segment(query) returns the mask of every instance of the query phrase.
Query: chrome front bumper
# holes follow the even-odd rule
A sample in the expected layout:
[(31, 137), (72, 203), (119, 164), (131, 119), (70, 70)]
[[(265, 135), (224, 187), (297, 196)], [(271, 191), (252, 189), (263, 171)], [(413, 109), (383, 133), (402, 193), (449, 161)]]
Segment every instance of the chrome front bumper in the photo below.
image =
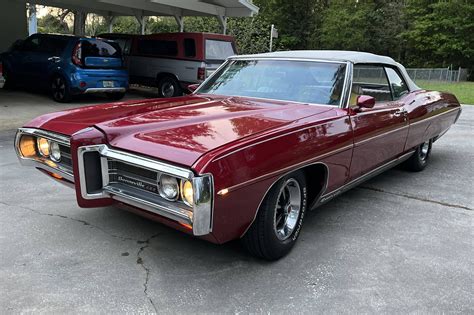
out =
[[(200, 236), (209, 234), (212, 230), (214, 191), (213, 178), (211, 174), (206, 174), (197, 176), (190, 170), (161, 162), (145, 157), (110, 148), (104, 144), (99, 145), (85, 146), (78, 148), (78, 167), (80, 191), (82, 198), (89, 200), (93, 199), (110, 198), (131, 206), (151, 212), (178, 222), (192, 229), (193, 235)], [(180, 202), (167, 201), (159, 196), (122, 184), (109, 181), (110, 176), (108, 164), (109, 159), (139, 168), (163, 173), (180, 178), (192, 181), (194, 190), (194, 202), (192, 207)], [(34, 166), (51, 174), (59, 175), (64, 179), (73, 184), (75, 180), (71, 167), (62, 165), (40, 157), (24, 158), (19, 150), (19, 142), (22, 135), (27, 135), (47, 138), (48, 139), (70, 147), (70, 139), (66, 136), (34, 128), (20, 128), (16, 134), (15, 145), (15, 150), (22, 165)], [(86, 178), (86, 165), (84, 161), (84, 156), (89, 153), (98, 154), (100, 170), (97, 177), (100, 177), (101, 185), (93, 191), (88, 190)]]
[[(213, 179), (210, 174), (195, 176), (192, 171), (148, 158), (110, 148), (106, 144), (100, 145), (78, 147), (78, 168), (81, 196), (85, 199), (92, 199), (111, 198), (118, 201), (159, 215), (191, 227), (194, 235), (199, 236), (209, 234), (212, 230), (213, 192)], [(175, 177), (192, 181), (194, 190), (194, 205), (191, 207), (176, 201), (169, 201), (154, 194), (120, 183), (110, 181), (109, 163), (111, 160), (143, 169), (167, 174)], [(87, 169), (85, 159), (86, 154), (98, 154), (97, 165), (100, 165), (100, 172), (101, 178), (99, 188), (92, 190), (88, 186), (86, 175)]]

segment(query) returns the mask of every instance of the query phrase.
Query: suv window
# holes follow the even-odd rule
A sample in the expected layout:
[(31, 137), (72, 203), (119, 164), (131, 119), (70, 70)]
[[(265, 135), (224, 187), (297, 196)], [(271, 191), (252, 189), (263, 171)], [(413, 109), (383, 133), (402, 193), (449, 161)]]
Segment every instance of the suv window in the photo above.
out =
[(38, 51), (41, 44), (42, 40), (39, 36), (34, 36), (26, 39), (22, 44), (18, 50), (27, 51), (33, 52)]
[(41, 41), (41, 46), (39, 47), (39, 51), (45, 52), (53, 54), (61, 54), (65, 48), (67, 44), (68, 40), (67, 39), (50, 37), (43, 37)]
[(393, 99), (397, 100), (409, 92), (409, 91), (405, 82), (398, 73), (395, 69), (388, 67), (385, 68), (389, 80), (391, 89), (392, 89)]
[(222, 61), (227, 59), (228, 57), (236, 54), (233, 47), (232, 42), (216, 40), (206, 39), (205, 44), (206, 60), (217, 60)]
[(82, 58), (91, 57), (112, 57), (121, 58), (121, 51), (120, 47), (117, 43), (113, 42), (108, 42), (96, 39), (94, 40), (82, 40), (81, 43), (82, 43), (81, 48)]
[(355, 65), (353, 71), (353, 80), (350, 101), (350, 105), (356, 105), (357, 96), (362, 95), (366, 95), (374, 97), (377, 102), (382, 102), (391, 101), (392, 97), (388, 79), (384, 67), (380, 66), (362, 65)]
[(195, 40), (193, 39), (187, 38), (185, 39), (184, 40), (184, 52), (186, 57), (195, 57), (196, 55), (196, 47)]
[(142, 54), (153, 55), (176, 56), (178, 52), (177, 41), (157, 40), (149, 39), (145, 39), (138, 42), (138, 52)]

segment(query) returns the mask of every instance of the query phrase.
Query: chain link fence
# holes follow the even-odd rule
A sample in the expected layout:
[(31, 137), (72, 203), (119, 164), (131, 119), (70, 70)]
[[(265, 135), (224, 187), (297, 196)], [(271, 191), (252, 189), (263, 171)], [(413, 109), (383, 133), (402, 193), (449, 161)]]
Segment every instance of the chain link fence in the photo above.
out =
[(449, 82), (456, 82), (467, 81), (468, 73), (468, 69), (464, 69), (460, 68), (455, 70), (448, 68), (407, 68), (408, 75), (415, 81), (426, 81)]

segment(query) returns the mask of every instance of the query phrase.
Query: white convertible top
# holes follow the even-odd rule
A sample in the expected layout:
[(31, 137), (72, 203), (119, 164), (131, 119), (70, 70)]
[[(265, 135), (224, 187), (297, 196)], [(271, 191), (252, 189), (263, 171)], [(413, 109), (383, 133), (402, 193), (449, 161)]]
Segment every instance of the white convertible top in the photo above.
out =
[(234, 56), (230, 59), (267, 58), (300, 59), (304, 59), (325, 60), (343, 62), (350, 62), (356, 64), (365, 63), (386, 64), (397, 67), (402, 74), (410, 90), (418, 90), (420, 89), (411, 79), (408, 75), (404, 66), (398, 63), (389, 57), (365, 52), (329, 50), (299, 50), (295, 51), (282, 51), (258, 54)]

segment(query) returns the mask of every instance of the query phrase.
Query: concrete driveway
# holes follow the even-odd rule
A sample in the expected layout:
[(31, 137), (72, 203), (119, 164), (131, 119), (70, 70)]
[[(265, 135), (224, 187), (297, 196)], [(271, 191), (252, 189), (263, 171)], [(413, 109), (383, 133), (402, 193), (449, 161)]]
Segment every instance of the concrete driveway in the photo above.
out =
[[(127, 212), (113, 208), (80, 209), (76, 204), (74, 192), (32, 169), (20, 167), (13, 150), (14, 128), (29, 114), (40, 97), (36, 96), (21, 102), (30, 102), (28, 106), (19, 105), (23, 112), (1, 110), (0, 153), (0, 309), (4, 313), (34, 312), (55, 313), (146, 313), (150, 312), (171, 313), (203, 312), (224, 313), (315, 313), (474, 313), (474, 241), (473, 234), (474, 202), (472, 193), (474, 173), (474, 106), (464, 106), (460, 120), (445, 136), (435, 143), (430, 164), (424, 172), (414, 174), (395, 168), (341, 196), (308, 215), (298, 244), (289, 256), (275, 263), (269, 263), (252, 258), (241, 249), (238, 242), (219, 246), (197, 240)], [(59, 109), (56, 104), (41, 99), (43, 111)]]

